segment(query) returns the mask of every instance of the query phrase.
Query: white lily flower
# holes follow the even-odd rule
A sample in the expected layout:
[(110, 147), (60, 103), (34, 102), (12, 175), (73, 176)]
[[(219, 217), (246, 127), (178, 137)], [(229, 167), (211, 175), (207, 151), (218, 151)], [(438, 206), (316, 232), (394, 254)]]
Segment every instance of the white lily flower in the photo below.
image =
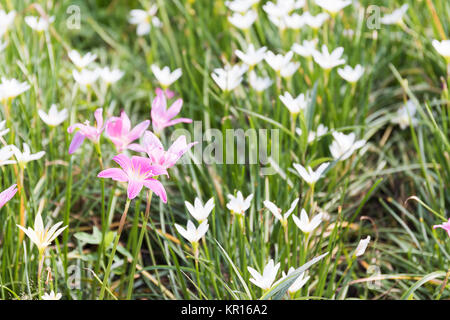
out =
[(0, 150), (0, 166), (11, 164), (15, 164), (17, 162), (14, 160), (10, 160), (14, 153), (12, 150), (10, 145), (9, 145), (2, 147)]
[(344, 51), (344, 47), (339, 47), (334, 50), (330, 53), (329, 52), (327, 46), (324, 44), (322, 47), (322, 51), (316, 51), (313, 53), (314, 61), (321, 66), (324, 70), (329, 70), (337, 66), (341, 65), (345, 63), (345, 59), (342, 59), (342, 55)]
[[(302, 288), (310, 278), (310, 276), (305, 276), (305, 272), (302, 272), (297, 278), (294, 282), (289, 288), (288, 291), (289, 293), (294, 294)], [(282, 278), (278, 281), (281, 281), (293, 273), (296, 269), (292, 267), (290, 267), (287, 274), (283, 271), (282, 274)]]
[(313, 53), (316, 51), (316, 47), (318, 42), (318, 39), (314, 39), (310, 41), (308, 40), (304, 40), (301, 45), (297, 43), (294, 43), (291, 48), (292, 51), (299, 55), (303, 57), (312, 57)]
[(193, 222), (189, 220), (187, 224), (187, 228), (186, 229), (181, 226), (177, 224), (175, 224), (175, 226), (178, 232), (187, 240), (192, 244), (197, 244), (201, 238), (205, 235), (208, 230), (209, 226), (207, 221), (206, 220), (201, 223), (198, 228), (196, 228)]
[(251, 71), (249, 75), (249, 83), (252, 88), (256, 91), (258, 92), (262, 92), (264, 91), (272, 85), (273, 81), (268, 77), (258, 77), (254, 71)]
[(368, 236), (365, 239), (361, 239), (356, 249), (354, 254), (356, 257), (361, 256), (364, 254), (367, 248), (371, 238), (372, 237)]
[(332, 155), (335, 160), (344, 160), (348, 158), (357, 150), (361, 148), (366, 144), (365, 140), (356, 140), (356, 136), (353, 132), (347, 135), (343, 133), (339, 132), (333, 132), (332, 134), (334, 139), (332, 143), (329, 148)]
[(31, 154), (30, 148), (28, 144), (27, 143), (23, 143), (23, 152), (19, 150), (16, 146), (12, 145), (10, 147), (13, 152), (18, 164), (23, 167), (29, 162), (32, 161), (37, 160), (41, 158), (45, 155), (45, 151), (41, 151), (34, 154)]
[(228, 195), (229, 201), (226, 206), (233, 213), (231, 214), (236, 214), (242, 216), (244, 215), (245, 211), (249, 209), (251, 205), (251, 202), (253, 198), (253, 194), (250, 194), (245, 200), (242, 194), (239, 190), (236, 197), (230, 194)]
[(286, 26), (286, 27), (294, 30), (298, 30), (302, 28), (306, 25), (306, 18), (302, 15), (296, 14), (298, 13), (293, 13), (293, 14), (285, 16), (284, 19)]
[(162, 25), (160, 19), (154, 15), (157, 13), (158, 8), (156, 5), (152, 5), (149, 10), (134, 9), (130, 11), (130, 16), (128, 20), (129, 23), (137, 26), (136, 32), (138, 36), (142, 36), (147, 34), (151, 31), (151, 26), (159, 27)]
[(268, 17), (271, 22), (281, 31), (283, 31), (288, 27), (287, 24), (287, 19), (288, 15), (281, 16), (277, 16), (271, 15), (269, 13)]
[(3, 10), (0, 10), (0, 37), (3, 36), (13, 23), (16, 15), (16, 11), (13, 10), (7, 13)]
[(418, 121), (418, 119), (414, 117), (417, 111), (417, 108), (415, 104), (412, 100), (408, 100), (405, 105), (404, 105), (398, 110), (396, 115), (391, 121), (392, 123), (397, 124), (399, 125), (402, 130), (406, 129), (408, 127), (412, 124), (413, 126), (417, 125)]
[(108, 85), (112, 84), (118, 81), (123, 77), (125, 73), (119, 69), (110, 69), (109, 67), (105, 67), (103, 68), (99, 68), (98, 71), (100, 78)]
[(364, 67), (363, 67), (359, 64), (357, 65), (356, 65), (354, 69), (351, 66), (347, 65), (343, 68), (339, 68), (338, 70), (338, 74), (345, 80), (351, 83), (356, 83), (361, 77), (364, 73)]
[[(307, 142), (310, 143), (311, 143), (320, 138), (328, 133), (328, 127), (324, 126), (323, 124), (319, 124), (319, 125), (316, 132), (312, 131), (309, 132)], [(302, 131), (300, 128), (296, 128), (296, 133), (300, 136), (302, 136)]]
[(230, 91), (234, 90), (238, 86), (239, 86), (243, 79), (242, 77), (244, 73), (248, 70), (248, 65), (236, 65), (232, 67), (227, 65), (223, 68), (215, 68), (211, 76), (218, 86), (224, 91)]
[(258, 3), (259, 3), (260, 0), (236, 0), (232, 1), (225, 1), (225, 5), (231, 10), (235, 12), (241, 13), (245, 13), (246, 12), (254, 5)]
[(97, 55), (90, 52), (86, 53), (83, 57), (77, 50), (71, 50), (68, 54), (69, 58), (78, 69), (82, 69), (86, 67), (94, 61), (97, 57)]
[(269, 290), (272, 286), (274, 282), (280, 267), (280, 263), (275, 264), (273, 259), (270, 259), (268, 263), (264, 268), (263, 273), (261, 274), (253, 268), (251, 267), (247, 267), (248, 270), (253, 278), (248, 279), (254, 284), (260, 288), (264, 290)]
[(171, 72), (170, 67), (166, 66), (161, 69), (158, 65), (152, 64), (151, 69), (156, 78), (160, 84), (163, 88), (167, 88), (182, 76), (182, 72), (181, 68), (175, 69), (175, 70)]
[(275, 54), (271, 51), (267, 51), (264, 58), (265, 60), (269, 65), (275, 72), (280, 73), (282, 69), (286, 67), (290, 62), (293, 56), (293, 52), (291, 51), (287, 52), (285, 55), (279, 54)]
[(83, 87), (87, 87), (92, 85), (92, 84), (96, 82), (100, 75), (99, 73), (99, 69), (97, 68), (94, 70), (83, 69), (80, 71), (74, 69), (72, 73), (74, 79), (77, 83)]
[(68, 118), (68, 111), (67, 109), (63, 109), (60, 111), (58, 111), (56, 104), (52, 104), (48, 113), (49, 114), (46, 113), (42, 110), (38, 110), (38, 113), (43, 122), (52, 127), (55, 127), (59, 125), (63, 122)]
[(291, 215), (298, 203), (299, 199), (300, 198), (296, 198), (292, 203), (288, 211), (287, 211), (283, 214), (281, 214), (281, 209), (277, 207), (274, 203), (268, 200), (266, 200), (263, 202), (265, 206), (275, 217), (275, 218), (279, 220), (283, 227), (287, 226), (289, 216)]
[(383, 16), (380, 20), (380, 22), (387, 25), (398, 24), (402, 23), (402, 19), (404, 15), (407, 11), (409, 6), (407, 5), (409, 4), (404, 4), (398, 9), (394, 10), (391, 14), (387, 14)]
[(326, 163), (323, 163), (318, 167), (316, 171), (312, 170), (312, 168), (308, 166), (306, 168), (299, 164), (293, 164), (294, 167), (302, 178), (306, 182), (310, 185), (314, 185), (322, 176), (323, 172), (328, 168), (329, 164), (329, 162), (324, 162)]
[(336, 14), (337, 13), (347, 6), (351, 4), (353, 2), (350, 0), (315, 0), (315, 3), (323, 9), (327, 11), (332, 14)]
[(8, 79), (1, 77), (2, 82), (0, 84), (0, 101), (4, 100), (8, 100), (16, 98), (17, 96), (30, 89), (30, 85), (26, 82), (19, 82), (18, 80), (14, 79)]
[(291, 114), (296, 115), (307, 108), (309, 100), (303, 93), (299, 95), (295, 98), (288, 92), (285, 92), (284, 95), (280, 95), (279, 97), (280, 99), (283, 103), (289, 110)]
[(329, 14), (325, 13), (322, 12), (315, 16), (312, 16), (309, 12), (305, 12), (303, 15), (305, 19), (306, 24), (311, 27), (311, 28), (316, 29), (320, 28), (325, 22), (325, 21), (329, 19)]
[(310, 233), (319, 226), (322, 221), (322, 213), (319, 213), (315, 216), (310, 221), (308, 215), (304, 209), (301, 210), (300, 220), (297, 216), (293, 215), (293, 219), (298, 228), (305, 233)]
[(209, 199), (205, 204), (204, 206), (199, 198), (195, 198), (194, 202), (194, 206), (192, 206), (192, 204), (185, 200), (185, 204), (190, 214), (200, 223), (201, 223), (207, 219), (214, 207), (214, 198)]
[(303, 8), (306, 2), (305, 0), (277, 0), (276, 4), (275, 2), (269, 1), (264, 5), (263, 4), (263, 9), (269, 16), (276, 17), (280, 18), (290, 14), (292, 10)]
[(264, 59), (265, 53), (267, 49), (266, 47), (262, 47), (256, 50), (253, 44), (249, 44), (246, 52), (244, 52), (240, 50), (236, 50), (235, 53), (242, 61), (250, 67), (252, 67), (256, 65), (262, 61)]
[(43, 17), (30, 16), (26, 16), (24, 19), (27, 25), (34, 30), (40, 32), (47, 30), (52, 22), (54, 22), (55, 18), (56, 17), (52, 16), (47, 19)]
[(432, 43), (433, 46), (437, 52), (445, 58), (445, 59), (450, 61), (450, 40), (445, 40), (439, 41), (437, 40), (433, 40)]
[(240, 29), (245, 30), (249, 29), (254, 23), (256, 20), (258, 16), (257, 12), (253, 10), (250, 10), (243, 14), (236, 12), (231, 16), (228, 17), (228, 20), (231, 24)]
[(60, 293), (56, 293), (52, 290), (48, 295), (48, 293), (44, 293), (41, 298), (43, 299), (41, 300), (60, 300), (62, 298), (62, 294)]
[(48, 246), (50, 246), (51, 242), (63, 232), (68, 226), (65, 226), (61, 228), (58, 227), (64, 222), (59, 222), (54, 225), (50, 228), (50, 226), (44, 227), (43, 221), (40, 213), (38, 212), (35, 218), (34, 229), (29, 226), (26, 230), (24, 226), (17, 225), (17, 227), (23, 231), (30, 239), (36, 246), (41, 255), (44, 253)]
[(280, 70), (280, 73), (281, 77), (285, 78), (289, 78), (292, 77), (295, 72), (300, 68), (300, 63), (296, 62), (291, 62), (287, 64)]

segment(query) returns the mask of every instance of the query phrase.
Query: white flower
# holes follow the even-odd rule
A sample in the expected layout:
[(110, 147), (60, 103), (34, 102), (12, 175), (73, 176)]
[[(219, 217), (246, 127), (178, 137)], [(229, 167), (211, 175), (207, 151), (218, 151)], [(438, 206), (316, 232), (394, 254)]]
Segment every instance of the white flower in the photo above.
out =
[(124, 72), (119, 69), (110, 69), (109, 67), (99, 68), (98, 71), (99, 75), (102, 80), (108, 85), (114, 83), (118, 81), (124, 76)]
[(278, 0), (276, 1), (278, 2), (274, 3), (272, 1), (268, 1), (264, 6), (263, 4), (263, 10), (270, 16), (279, 18), (287, 15), (293, 10), (302, 8), (305, 5), (306, 1), (304, 0)]
[(215, 68), (211, 76), (218, 86), (224, 91), (230, 91), (234, 90), (238, 86), (239, 86), (243, 79), (242, 76), (247, 71), (248, 67), (247, 65), (236, 65), (232, 67), (227, 65), (223, 68)]
[(293, 52), (291, 51), (287, 52), (286, 55), (279, 54), (275, 54), (271, 51), (267, 51), (264, 58), (265, 60), (269, 65), (275, 72), (280, 73), (282, 69), (289, 65), (290, 61), (291, 60), (293, 56)]
[(9, 164), (14, 164), (17, 162), (14, 160), (10, 160), (14, 153), (11, 148), (11, 146), (7, 145), (0, 149), (0, 166), (6, 165)]
[(214, 198), (209, 199), (204, 206), (199, 198), (195, 198), (194, 202), (194, 206), (192, 206), (192, 204), (185, 200), (185, 204), (190, 214), (200, 223), (201, 223), (206, 220), (213, 209), (214, 207)]
[[(310, 278), (310, 276), (306, 276), (305, 278), (305, 272), (301, 273), (290, 287), (289, 286), (288, 292), (292, 294), (293, 294), (300, 290), (306, 283)], [(292, 267), (290, 267), (287, 274), (283, 271), (282, 274), (282, 278), (278, 281), (282, 281), (283, 280), (294, 272), (296, 270)]]
[(91, 63), (97, 58), (97, 55), (90, 52), (87, 53), (83, 56), (81, 56), (79, 52), (75, 50), (71, 50), (68, 54), (69, 57), (74, 64), (77, 68), (82, 69), (86, 67)]
[(244, 13), (248, 11), (253, 5), (257, 4), (260, 0), (236, 0), (232, 1), (225, 1), (225, 5), (231, 10), (235, 12)]
[(319, 13), (318, 15), (314, 16), (312, 16), (309, 12), (305, 12), (303, 15), (305, 19), (306, 24), (311, 27), (311, 28), (316, 29), (320, 28), (329, 17), (330, 16), (326, 13)]
[(42, 300), (60, 300), (62, 298), (62, 294), (60, 293), (55, 293), (53, 290), (49, 293), (51, 294), (45, 293), (41, 296)]
[(296, 62), (290, 62), (281, 69), (280, 72), (281, 77), (285, 78), (289, 78), (299, 69), (300, 65), (300, 63)]
[(162, 69), (158, 66), (152, 63), (151, 68), (151, 69), (158, 81), (164, 88), (168, 87), (181, 77), (182, 73), (182, 72), (181, 68), (176, 69), (172, 72), (171, 72), (169, 67), (167, 66), (163, 67)]
[(240, 216), (244, 215), (245, 211), (249, 209), (251, 205), (251, 202), (253, 198), (253, 194), (250, 194), (245, 200), (242, 194), (239, 190), (236, 197), (230, 194), (228, 195), (229, 201), (226, 206), (233, 214), (242, 215)]
[(433, 46), (438, 53), (448, 60), (450, 60), (450, 40), (444, 40), (440, 41), (436, 40), (433, 40), (432, 43)]
[(146, 10), (136, 9), (130, 11), (129, 23), (132, 24), (137, 25), (137, 29), (136, 32), (138, 36), (142, 36), (147, 34), (150, 32), (152, 23), (156, 27), (161, 27), (161, 21), (155, 15), (158, 9), (157, 5), (152, 5), (149, 10), (145, 11)]
[(273, 259), (270, 259), (268, 263), (264, 268), (263, 273), (261, 274), (251, 267), (247, 267), (248, 270), (253, 278), (248, 279), (254, 284), (260, 288), (264, 290), (269, 290), (272, 286), (274, 282), (278, 272), (280, 265), (280, 263), (275, 264)]
[(397, 24), (402, 22), (403, 15), (405, 14), (408, 9), (408, 4), (405, 4), (400, 7), (400, 8), (395, 10), (390, 14), (384, 15), (380, 20), (381, 23), (389, 25), (393, 24)]
[(14, 22), (14, 19), (16, 15), (16, 13), (14, 10), (7, 13), (3, 10), (0, 10), (0, 38), (5, 33)]
[(58, 227), (64, 222), (59, 222), (50, 228), (50, 226), (44, 227), (43, 221), (40, 213), (38, 212), (35, 218), (34, 229), (29, 226), (26, 230), (23, 226), (17, 225), (17, 227), (23, 231), (37, 247), (40, 253), (43, 254), (46, 249), (56, 237), (62, 233), (67, 227), (67, 226), (60, 228)]
[(12, 145), (10, 146), (13, 152), (18, 164), (22, 166), (25, 166), (28, 162), (40, 159), (41, 158), (45, 155), (45, 151), (41, 151), (37, 153), (33, 154), (31, 154), (30, 148), (27, 143), (23, 143), (23, 152), (20, 151), (16, 146)]
[(262, 61), (264, 59), (265, 53), (267, 49), (266, 47), (262, 47), (257, 50), (255, 50), (255, 48), (253, 44), (249, 44), (247, 50), (245, 53), (240, 50), (236, 50), (235, 53), (242, 61), (250, 67), (252, 67), (256, 65)]
[(308, 166), (306, 168), (299, 164), (293, 164), (294, 167), (302, 178), (306, 182), (310, 185), (312, 185), (316, 183), (321, 177), (324, 171), (328, 168), (329, 164), (330, 163), (326, 162), (320, 165), (316, 171), (312, 170), (312, 168)]
[(334, 50), (330, 54), (326, 45), (322, 45), (322, 52), (318, 51), (313, 52), (314, 61), (321, 66), (324, 70), (329, 70), (337, 66), (345, 63), (345, 59), (341, 59), (342, 55), (344, 51), (343, 47), (339, 47)]
[(300, 15), (296, 13), (291, 14), (293, 15), (288, 15), (284, 17), (284, 20), (287, 27), (288, 28), (295, 30), (298, 30), (302, 28), (306, 23), (306, 17), (305, 19), (304, 15)]
[(351, 4), (353, 2), (350, 0), (315, 0), (315, 3), (322, 8), (332, 14), (335, 14), (341, 10), (345, 7)]
[(306, 109), (308, 104), (308, 100), (306, 96), (303, 93), (294, 98), (292, 96), (289, 92), (285, 92), (284, 95), (280, 95), (279, 97), (280, 99), (283, 103), (289, 110), (291, 114), (295, 115)]
[(297, 205), (299, 198), (297, 198), (292, 202), (291, 206), (288, 211), (286, 211), (282, 216), (281, 211), (282, 210), (275, 205), (275, 204), (268, 200), (266, 200), (263, 202), (265, 206), (281, 223), (283, 227), (287, 227), (288, 219), (291, 214), (294, 210)]
[(293, 219), (298, 228), (305, 233), (309, 233), (316, 229), (322, 221), (322, 213), (319, 213), (315, 216), (310, 221), (306, 212), (303, 208), (301, 211), (300, 220), (297, 216), (293, 215)]
[(251, 71), (249, 75), (249, 83), (252, 88), (256, 91), (258, 92), (262, 92), (264, 91), (272, 85), (273, 81), (268, 77), (258, 77), (254, 71)]
[(56, 104), (52, 104), (51, 106), (48, 114), (46, 113), (42, 110), (38, 110), (38, 113), (43, 122), (52, 127), (55, 127), (59, 125), (66, 120), (68, 116), (68, 112), (67, 109), (63, 109), (60, 111), (58, 111)]
[(0, 137), (2, 137), (10, 131), (10, 129), (8, 128), (5, 129), (6, 124), (6, 120), (4, 120), (0, 122)]
[(301, 45), (297, 43), (293, 43), (291, 50), (297, 54), (303, 57), (311, 57), (316, 50), (316, 46), (318, 42), (318, 39), (314, 39), (310, 41), (308, 40), (304, 40)]
[(361, 77), (364, 73), (364, 67), (363, 67), (359, 64), (357, 65), (356, 65), (354, 69), (351, 66), (347, 65), (343, 68), (339, 68), (338, 70), (338, 74), (345, 80), (351, 83), (356, 83)]
[(0, 101), (2, 100), (6, 100), (13, 99), (24, 92), (30, 89), (30, 85), (28, 83), (24, 82), (19, 82), (18, 80), (14, 79), (7, 79), (2, 77), (2, 81), (0, 84)]
[(335, 160), (344, 160), (348, 158), (358, 149), (362, 148), (366, 144), (366, 140), (360, 140), (356, 141), (356, 136), (353, 132), (347, 135), (343, 133), (339, 132), (333, 132), (332, 134), (334, 139), (332, 143), (329, 148), (332, 155)]
[(371, 238), (370, 236), (367, 236), (366, 239), (361, 239), (356, 249), (354, 254), (356, 257), (361, 256), (364, 254), (367, 248)]
[(192, 244), (196, 243), (205, 235), (208, 230), (209, 226), (207, 220), (203, 221), (199, 226), (200, 227), (196, 228), (193, 222), (189, 220), (187, 224), (187, 228), (186, 229), (181, 226), (177, 224), (175, 224), (175, 226), (178, 232), (186, 239)]
[(250, 28), (256, 20), (258, 15), (257, 16), (257, 12), (253, 10), (250, 10), (243, 14), (236, 12), (231, 16), (228, 17), (229, 22), (236, 27), (243, 30), (246, 30)]
[[(310, 143), (314, 142), (315, 140), (320, 138), (326, 134), (328, 133), (328, 127), (324, 126), (323, 124), (319, 124), (319, 125), (316, 132), (312, 131), (309, 132), (307, 142)], [(300, 136), (302, 136), (302, 131), (300, 128), (296, 128), (296, 133)]]
[(414, 117), (417, 111), (417, 108), (414, 102), (410, 100), (408, 100), (406, 104), (401, 107), (397, 112), (396, 116), (391, 120), (392, 123), (397, 124), (399, 125), (402, 130), (406, 129), (408, 127), (412, 124), (414, 126), (418, 123), (418, 119)]
[(90, 86), (95, 82), (96, 82), (100, 75), (99, 73), (99, 69), (92, 70), (84, 69), (80, 70), (82, 71), (74, 70), (73, 70), (72, 74), (75, 81), (79, 84), (84, 87)]
[(24, 19), (27, 25), (33, 29), (34, 30), (40, 32), (47, 30), (50, 24), (50, 23), (54, 22), (55, 18), (54, 16), (50, 17), (47, 19), (43, 17), (30, 16), (26, 16)]

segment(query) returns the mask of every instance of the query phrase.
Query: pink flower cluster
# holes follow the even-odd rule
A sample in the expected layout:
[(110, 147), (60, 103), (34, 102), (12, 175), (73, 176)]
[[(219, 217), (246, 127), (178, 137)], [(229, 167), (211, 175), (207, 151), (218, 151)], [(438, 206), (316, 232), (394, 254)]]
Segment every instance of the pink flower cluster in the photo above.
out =
[[(163, 202), (167, 203), (167, 194), (161, 182), (156, 179), (159, 175), (168, 175), (167, 169), (173, 166), (196, 142), (187, 144), (185, 136), (180, 136), (166, 151), (157, 136), (167, 127), (180, 123), (191, 123), (192, 119), (184, 118), (172, 119), (179, 114), (183, 103), (182, 99), (178, 99), (167, 109), (167, 98), (170, 99), (175, 95), (172, 91), (157, 89), (155, 98), (152, 103), (151, 115), (152, 125), (156, 135), (146, 129), (150, 126), (150, 120), (145, 120), (132, 128), (130, 119), (126, 113), (122, 111), (120, 117), (111, 117), (104, 123), (101, 108), (97, 109), (94, 114), (96, 121), (96, 126), (91, 126), (88, 121), (84, 124), (78, 123), (69, 127), (67, 132), (72, 133), (77, 129), (69, 148), (69, 154), (74, 153), (81, 145), (86, 138), (99, 145), (102, 132), (106, 131), (106, 137), (114, 144), (119, 155), (112, 158), (121, 168), (111, 168), (101, 171), (97, 176), (101, 178), (110, 178), (116, 181), (128, 182), (127, 194), (129, 199), (134, 199), (140, 192), (144, 186), (152, 191), (161, 198)], [(130, 157), (123, 153), (128, 149), (137, 152), (146, 153), (148, 157), (136, 156)], [(132, 143), (143, 137), (142, 144)]]

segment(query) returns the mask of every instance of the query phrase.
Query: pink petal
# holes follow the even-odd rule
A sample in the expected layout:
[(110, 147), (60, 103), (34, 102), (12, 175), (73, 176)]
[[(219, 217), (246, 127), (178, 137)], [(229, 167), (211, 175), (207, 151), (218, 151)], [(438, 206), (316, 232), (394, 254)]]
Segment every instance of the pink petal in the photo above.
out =
[(166, 114), (167, 118), (171, 119), (177, 115), (178, 115), (181, 109), (183, 104), (183, 100), (181, 99), (177, 99), (167, 111)]
[(18, 189), (16, 184), (14, 184), (7, 189), (0, 193), (0, 208), (4, 206), (16, 193)]
[(99, 129), (103, 127), (103, 117), (102, 112), (103, 114), (103, 110), (102, 108), (98, 108), (94, 113), (94, 116), (96, 120), (97, 124), (97, 128), (99, 128)]
[(121, 113), (121, 117), (123, 130), (123, 134), (130, 132), (131, 127), (131, 123), (129, 118), (125, 112), (123, 110)]
[(111, 169), (107, 169), (100, 172), (97, 177), (102, 178), (110, 178), (116, 181), (125, 182), (129, 180), (129, 179), (127, 175), (122, 169), (116, 168), (109, 168)]
[(143, 188), (143, 182), (130, 180), (128, 184), (127, 194), (129, 199), (131, 200), (135, 198)]
[(130, 142), (131, 142), (141, 137), (142, 135), (146, 130), (150, 124), (150, 122), (149, 120), (145, 120), (139, 124), (134, 128), (131, 131), (128, 135), (128, 138)]
[(85, 136), (79, 132), (76, 132), (69, 147), (69, 154), (73, 154), (81, 145), (83, 142), (85, 138)]
[(119, 164), (120, 167), (126, 172), (128, 172), (133, 169), (131, 160), (124, 154), (119, 154), (113, 158), (114, 161)]
[(186, 118), (177, 118), (179, 119), (172, 120), (168, 122), (167, 122), (165, 126), (168, 127), (168, 126), (172, 126), (179, 123), (192, 123), (192, 119)]
[(131, 144), (128, 146), (128, 150), (129, 149), (136, 152), (145, 152), (145, 148), (143, 147), (139, 144)]
[(162, 184), (162, 183), (157, 180), (153, 179), (148, 179), (144, 181), (144, 185), (151, 190), (157, 195), (161, 198), (164, 203), (167, 203), (167, 195), (163, 185)]

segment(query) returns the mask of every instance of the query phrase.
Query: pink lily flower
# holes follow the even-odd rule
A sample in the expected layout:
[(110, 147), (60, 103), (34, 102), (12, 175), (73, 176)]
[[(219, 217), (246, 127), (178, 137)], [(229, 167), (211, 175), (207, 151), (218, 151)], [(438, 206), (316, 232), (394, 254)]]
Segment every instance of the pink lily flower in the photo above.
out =
[(12, 185), (12, 186), (0, 193), (0, 208), (2, 208), (16, 193), (18, 191), (17, 186), (16, 184)]
[(183, 103), (183, 99), (177, 99), (167, 110), (167, 101), (165, 96), (162, 91), (159, 91), (152, 104), (151, 115), (153, 126), (154, 131), (158, 134), (165, 128), (182, 122), (187, 123), (191, 123), (193, 119), (184, 118), (180, 118), (173, 120), (172, 119), (179, 114)]
[(141, 145), (136, 144), (130, 145), (130, 149), (131, 149), (137, 152), (146, 152), (152, 163), (152, 164), (161, 166), (166, 169), (167, 169), (175, 165), (176, 162), (193, 146), (198, 142), (194, 142), (189, 144), (186, 143), (186, 137), (182, 136), (178, 137), (175, 141), (169, 148), (166, 152), (161, 142), (156, 135), (149, 131), (145, 131), (142, 143)]
[(102, 178), (110, 178), (116, 181), (124, 182), (128, 182), (127, 195), (130, 200), (134, 199), (140, 192), (144, 186), (148, 188), (161, 198), (165, 204), (167, 201), (167, 195), (162, 183), (152, 177), (164, 174), (167, 175), (167, 171), (163, 167), (156, 165), (152, 165), (151, 161), (148, 158), (136, 156), (132, 156), (131, 159), (124, 154), (119, 154), (112, 159), (122, 168), (112, 168), (101, 171), (97, 177)]
[(106, 133), (109, 138), (115, 145), (118, 151), (121, 152), (128, 148), (129, 145), (135, 140), (141, 137), (144, 132), (150, 124), (150, 120), (146, 120), (140, 123), (135, 127), (131, 130), (131, 123), (129, 118), (123, 110), (120, 117), (113, 117), (108, 120), (106, 126)]
[(442, 228), (442, 229), (446, 230), (450, 238), (450, 218), (448, 221), (442, 224), (438, 225), (434, 225), (433, 228), (434, 229), (438, 228)]
[(175, 92), (171, 91), (170, 89), (166, 89), (164, 90), (160, 88), (155, 89), (156, 95), (165, 94), (165, 97), (166, 95), (167, 99), (171, 99), (175, 96)]
[(102, 108), (98, 108), (94, 113), (94, 116), (96, 120), (96, 126), (89, 125), (89, 121), (87, 121), (83, 124), (79, 123), (72, 125), (67, 129), (68, 133), (72, 133), (75, 129), (79, 129), (75, 134), (69, 147), (69, 154), (73, 153), (80, 147), (83, 142), (85, 138), (87, 138), (95, 143), (99, 141), (100, 136), (104, 129), (103, 123)]

